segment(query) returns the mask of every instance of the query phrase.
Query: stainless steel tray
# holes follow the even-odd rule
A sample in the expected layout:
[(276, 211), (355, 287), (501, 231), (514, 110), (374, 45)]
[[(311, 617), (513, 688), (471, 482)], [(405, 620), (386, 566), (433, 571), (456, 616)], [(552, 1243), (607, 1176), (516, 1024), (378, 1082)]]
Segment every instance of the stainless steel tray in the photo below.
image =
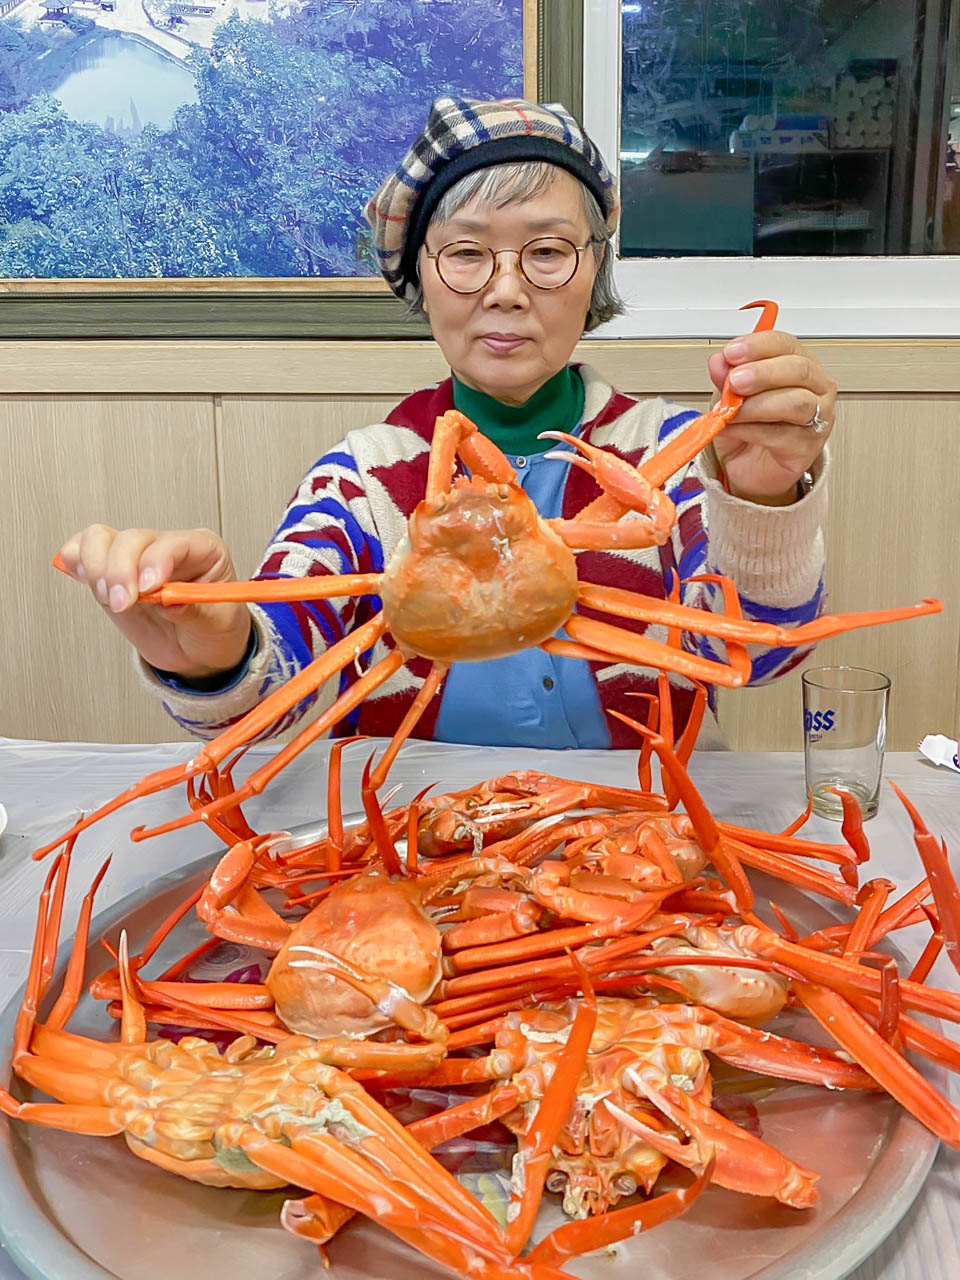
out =
[[(229, 1280), (317, 1280), (326, 1273), (316, 1249), (279, 1227), (279, 1209), (287, 1194), (210, 1189), (175, 1178), (133, 1157), (121, 1139), (87, 1138), (0, 1120), (0, 1238), (25, 1274), (38, 1280)], [(886, 1096), (847, 1094), (800, 1086), (778, 1089), (758, 1103), (764, 1139), (820, 1175), (821, 1203), (802, 1213), (765, 1200), (711, 1188), (684, 1218), (601, 1253), (567, 1264), (571, 1274), (589, 1280), (641, 1274), (649, 1280), (781, 1280), (840, 1280), (881, 1244), (907, 1210), (923, 1184), (937, 1151), (937, 1140)], [(418, 1280), (448, 1275), (369, 1222), (356, 1220), (338, 1235), (328, 1251), (337, 1277)], [(215, 859), (208, 856), (134, 893), (95, 921), (88, 958), (93, 972), (105, 965), (99, 937), (127, 928), (133, 942), (144, 939), (169, 910), (207, 876)], [(825, 908), (778, 882), (776, 899), (792, 918), (811, 930), (831, 920)], [(101, 1004), (83, 996), (69, 1029), (103, 1039), (109, 1022)], [(164, 949), (171, 959), (208, 936), (191, 912)], [(0, 1079), (9, 1079), (9, 1054), (20, 994), (0, 1014)], [(562, 1221), (557, 1197), (548, 1195), (537, 1222), (537, 1238)], [(63, 946), (52, 990), (58, 990), (67, 948)], [(296, 844), (324, 829), (317, 826), (298, 830)], [(17, 1080), (11, 1088), (21, 1098), (30, 1094)], [(942, 1072), (928, 1075), (943, 1089)]]

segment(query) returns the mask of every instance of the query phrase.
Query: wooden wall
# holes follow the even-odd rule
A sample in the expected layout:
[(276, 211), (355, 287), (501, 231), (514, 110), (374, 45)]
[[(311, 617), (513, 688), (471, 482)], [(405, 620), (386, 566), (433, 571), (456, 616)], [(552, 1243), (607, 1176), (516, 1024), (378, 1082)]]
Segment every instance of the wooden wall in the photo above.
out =
[[(445, 374), (438, 352), (430, 343), (0, 342), (0, 531), (5, 554), (0, 565), (0, 736), (111, 742), (177, 738), (178, 730), (135, 682), (128, 650), (86, 590), (54, 573), (49, 560), (66, 535), (94, 520), (172, 528), (205, 524), (223, 533), (243, 574), (251, 573), (302, 471), (348, 429), (375, 420), (408, 391)], [(821, 645), (815, 660), (881, 668), (893, 677), (889, 748), (910, 749), (924, 732), (958, 732), (960, 720), (960, 341), (811, 342), (844, 391), (840, 429), (834, 434), (835, 464), (828, 535), (830, 611), (861, 610), (940, 596), (945, 606), (941, 617), (841, 637)], [(704, 342), (585, 343), (581, 354), (631, 394), (666, 394), (698, 407), (707, 401)], [(720, 714), (733, 746), (743, 749), (799, 749), (799, 678), (795, 675), (766, 688), (724, 694)]]

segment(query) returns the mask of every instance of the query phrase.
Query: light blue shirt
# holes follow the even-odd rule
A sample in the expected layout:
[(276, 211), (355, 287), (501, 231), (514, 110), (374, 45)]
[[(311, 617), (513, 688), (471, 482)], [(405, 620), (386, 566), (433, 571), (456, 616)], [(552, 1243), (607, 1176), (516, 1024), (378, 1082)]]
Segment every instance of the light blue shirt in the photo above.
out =
[[(537, 647), (502, 658), (453, 664), (444, 682), (435, 733), (436, 740), (482, 745), (537, 746), (548, 748), (609, 748), (610, 736), (595, 684), (587, 660), (552, 656)], [(528, 494), (544, 519), (560, 517), (563, 489), (570, 465), (541, 455), (507, 457), (516, 470), (516, 483)]]

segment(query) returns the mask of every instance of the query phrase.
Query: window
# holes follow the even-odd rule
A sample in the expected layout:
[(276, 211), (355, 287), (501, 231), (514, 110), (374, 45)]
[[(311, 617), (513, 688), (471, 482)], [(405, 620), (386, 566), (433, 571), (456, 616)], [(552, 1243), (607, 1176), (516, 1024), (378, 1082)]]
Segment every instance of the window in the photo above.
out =
[[(960, 333), (960, 196), (960, 0), (633, 0), (587, 0), (584, 11), (584, 119), (606, 155), (619, 161), (622, 206), (617, 277), (631, 308), (630, 317), (600, 333), (700, 333), (717, 330), (709, 318), (758, 293), (778, 298), (800, 332), (825, 334)], [(614, 55), (621, 81), (600, 72)]]

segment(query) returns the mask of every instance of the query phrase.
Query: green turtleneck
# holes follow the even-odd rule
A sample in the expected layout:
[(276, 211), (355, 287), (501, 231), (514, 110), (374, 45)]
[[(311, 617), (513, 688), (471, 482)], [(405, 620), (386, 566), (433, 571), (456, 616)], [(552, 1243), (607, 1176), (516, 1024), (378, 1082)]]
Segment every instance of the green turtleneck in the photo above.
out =
[(555, 442), (538, 440), (538, 433), (547, 430), (573, 431), (582, 416), (585, 395), (583, 382), (577, 372), (568, 365), (548, 380), (522, 406), (508, 405), (485, 393), (469, 388), (453, 374), (453, 397), (455, 407), (472, 420), (487, 437), (505, 453), (514, 456), (535, 455), (555, 446)]

